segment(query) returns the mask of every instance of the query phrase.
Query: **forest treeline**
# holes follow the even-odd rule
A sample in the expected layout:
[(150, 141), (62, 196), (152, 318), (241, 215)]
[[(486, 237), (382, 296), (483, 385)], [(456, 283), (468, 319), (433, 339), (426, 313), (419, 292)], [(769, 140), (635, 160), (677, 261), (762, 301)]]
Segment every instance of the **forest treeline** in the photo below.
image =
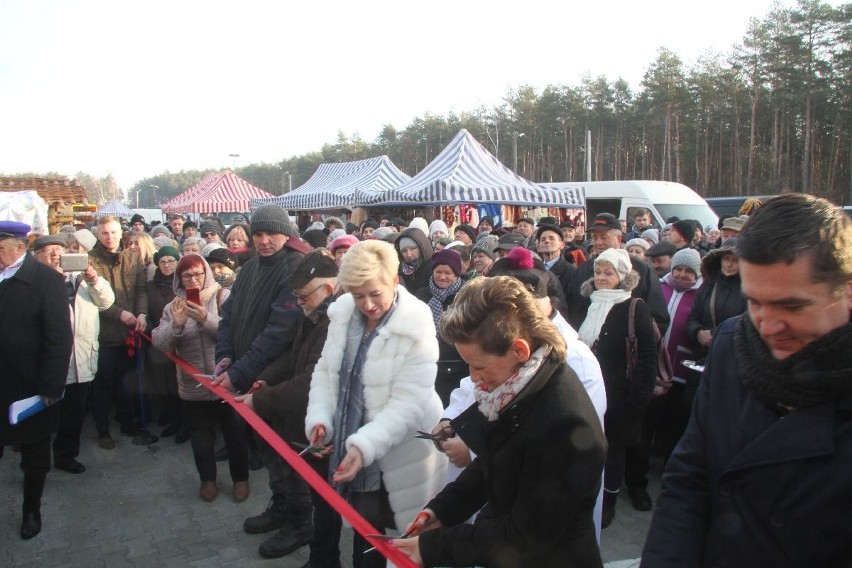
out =
[[(413, 176), (443, 149), (460, 128), (465, 128), (493, 154), (523, 177), (539, 182), (629, 179), (669, 180), (686, 184), (705, 196), (775, 194), (785, 188), (812, 193), (840, 203), (852, 203), (852, 3), (834, 7), (818, 0), (801, 0), (793, 7), (775, 4), (763, 19), (753, 19), (744, 38), (726, 54), (708, 54), (688, 66), (673, 52), (661, 48), (635, 92), (625, 80), (586, 76), (576, 85), (550, 85), (541, 90), (522, 85), (506, 94), (501, 105), (444, 116), (422, 115), (400, 130), (387, 123), (372, 142), (341, 132), (335, 142), (324, 145), (320, 151), (287, 158), (275, 164), (253, 164), (237, 168), (238, 176), (276, 195), (305, 183), (321, 163), (350, 161), (386, 154), (402, 170)], [(187, 189), (212, 170), (163, 173), (140, 181), (127, 191), (132, 203), (138, 191), (140, 206), (154, 207), (155, 194), (158, 202)], [(586, 174), (586, 131), (591, 131), (591, 172)]]

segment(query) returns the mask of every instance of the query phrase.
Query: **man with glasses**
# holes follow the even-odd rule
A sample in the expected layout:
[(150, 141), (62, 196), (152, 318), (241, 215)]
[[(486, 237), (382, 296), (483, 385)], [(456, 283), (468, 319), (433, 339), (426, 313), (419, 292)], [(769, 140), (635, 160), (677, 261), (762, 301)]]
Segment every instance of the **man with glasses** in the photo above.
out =
[(54, 270), (27, 254), (27, 235), (31, 229), (27, 224), (3, 220), (0, 224), (0, 338), (0, 358), (3, 370), (0, 376), (0, 406), (5, 414), (12, 403), (32, 397), (39, 398), (46, 408), (14, 425), (4, 416), (0, 421), (0, 457), (6, 445), (19, 446), (21, 468), (23, 472), (23, 520), (20, 534), (23, 539), (34, 538), (41, 530), (41, 499), (51, 459), (50, 437), (59, 424), (59, 404), (53, 404), (61, 398), (68, 373), (73, 341), (68, 299), (62, 277)]
[(202, 237), (208, 244), (215, 243), (222, 243), (222, 238), (221, 229), (217, 223), (213, 221), (206, 221), (201, 224), (199, 231)]
[[(304, 436), (304, 424), (312, 373), (325, 345), (329, 321), (326, 311), (335, 298), (337, 267), (335, 262), (320, 252), (315, 251), (304, 258), (296, 269), (291, 281), (301, 312), (291, 347), (257, 377), (265, 386), (243, 400), (270, 424), (284, 440), (304, 444), (294, 449), (301, 451), (308, 442)], [(245, 521), (244, 530), (254, 534), (278, 529), (272, 538), (260, 545), (260, 554), (265, 557), (280, 557), (301, 546), (313, 535), (308, 566), (339, 566), (340, 516), (318, 495), (312, 492), (308, 496), (309, 488), (274, 451), (265, 451), (263, 456), (269, 475), (269, 486), (273, 493), (271, 506), (263, 513)], [(309, 459), (325, 479), (328, 460)], [(311, 500), (313, 504), (313, 532), (311, 525)]]
[[(291, 279), (297, 265), (311, 249), (298, 236), (298, 229), (279, 205), (265, 205), (256, 210), (251, 221), (251, 236), (257, 255), (244, 264), (227, 300), (222, 304), (217, 337), (215, 377), (213, 383), (241, 393), (247, 392), (266, 367), (291, 348), (300, 313), (293, 291)], [(263, 531), (257, 530), (249, 532), (265, 532), (280, 528), (280, 523)]]

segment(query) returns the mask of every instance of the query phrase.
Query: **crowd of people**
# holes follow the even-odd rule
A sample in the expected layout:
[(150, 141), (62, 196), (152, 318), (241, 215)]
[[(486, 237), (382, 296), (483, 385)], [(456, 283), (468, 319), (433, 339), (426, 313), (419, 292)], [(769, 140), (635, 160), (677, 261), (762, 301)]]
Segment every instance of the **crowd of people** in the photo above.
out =
[[(654, 511), (642, 566), (844, 565), (852, 560), (852, 533), (843, 504), (852, 496), (852, 484), (843, 473), (852, 445), (852, 221), (825, 199), (790, 193), (711, 228), (676, 217), (656, 228), (647, 209), (634, 210), (631, 226), (608, 213), (597, 214), (585, 227), (552, 217), (518, 219), (509, 227), (484, 216), (476, 227), (417, 217), (408, 222), (390, 215), (353, 224), (334, 217), (298, 227), (281, 207), (267, 204), (226, 228), (213, 217), (197, 224), (175, 214), (166, 225), (102, 217), (91, 230), (71, 228), (33, 239), (24, 223), (0, 222), (0, 326), (6, 339), (0, 351), (8, 373), (0, 382), (3, 407), (36, 395), (44, 410), (0, 429), (0, 445), (18, 449), (23, 472), (22, 539), (34, 538), (41, 529), (41, 497), (50, 468), (83, 475), (79, 454), (86, 410), (91, 409), (101, 451), (117, 449), (110, 427), (115, 416), (122, 436), (190, 442), (202, 501), (218, 498), (217, 461), (227, 460), (234, 502), (249, 498), (251, 469), (268, 470), (270, 505), (242, 525), (249, 534), (273, 533), (257, 550), (265, 558), (281, 558), (308, 544), (308, 567), (339, 568), (341, 517), (300, 475), (200, 380), (227, 390), (264, 420), (379, 532), (403, 533), (391, 543), (419, 566), (601, 566), (600, 532), (611, 524), (623, 489), (637, 511)], [(353, 567), (385, 566), (371, 539), (354, 535)], [(666, 463), (656, 505), (647, 489), (654, 456)], [(74, 252), (88, 257), (70, 269), (62, 259)], [(190, 373), (168, 356), (177, 356), (198, 371)]]

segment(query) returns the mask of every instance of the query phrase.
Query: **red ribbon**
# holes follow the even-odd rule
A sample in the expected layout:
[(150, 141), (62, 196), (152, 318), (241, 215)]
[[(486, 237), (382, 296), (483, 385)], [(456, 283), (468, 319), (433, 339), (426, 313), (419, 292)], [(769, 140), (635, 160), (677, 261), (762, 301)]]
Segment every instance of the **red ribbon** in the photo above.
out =
[[(284, 442), (272, 428), (251, 409), (241, 402), (236, 401), (233, 394), (220, 386), (214, 386), (210, 380), (202, 380), (195, 376), (201, 372), (183, 359), (172, 353), (163, 353), (172, 361), (207, 389), (228, 403), (326, 502), (344, 518), (382, 554), (400, 568), (417, 568), (416, 564), (399, 550), (390, 545), (387, 540), (369, 539), (366, 535), (375, 534), (379, 532), (346, 501), (300, 456)], [(137, 332), (150, 343), (152, 339), (146, 334)]]

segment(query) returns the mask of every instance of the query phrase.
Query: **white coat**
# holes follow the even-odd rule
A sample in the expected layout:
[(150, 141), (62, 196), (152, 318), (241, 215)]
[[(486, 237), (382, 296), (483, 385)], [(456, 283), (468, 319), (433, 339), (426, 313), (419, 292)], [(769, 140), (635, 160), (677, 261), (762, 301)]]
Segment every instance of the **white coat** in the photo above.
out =
[[(430, 431), (440, 419), (442, 412), (441, 401), (434, 388), (439, 350), (431, 312), (425, 304), (413, 296), (402, 286), (397, 286), (398, 300), (396, 309), (375, 337), (368, 350), (362, 373), (366, 423), (346, 439), (346, 448), (357, 447), (362, 453), (364, 467), (378, 461), (398, 529), (405, 527), (437, 492), (444, 486), (447, 459), (428, 441), (415, 438), (416, 430)], [(340, 374), (346, 343), (347, 328), (356, 308), (352, 295), (344, 294), (327, 309), (330, 320), (327, 340), (312, 377), (306, 420), (306, 433), (308, 439), (316, 426), (323, 425), (327, 432), (326, 444), (333, 438), (333, 419), (339, 394)]]
[(74, 337), (74, 341), (72, 363), (76, 365), (76, 379), (73, 372), (69, 374), (66, 384), (89, 382), (93, 380), (97, 369), (98, 363), (100, 320), (99, 312), (104, 311), (114, 303), (115, 299), (114, 292), (107, 279), (98, 276), (96, 281), (92, 286), (81, 277), (74, 302), (74, 309), (70, 315)]

